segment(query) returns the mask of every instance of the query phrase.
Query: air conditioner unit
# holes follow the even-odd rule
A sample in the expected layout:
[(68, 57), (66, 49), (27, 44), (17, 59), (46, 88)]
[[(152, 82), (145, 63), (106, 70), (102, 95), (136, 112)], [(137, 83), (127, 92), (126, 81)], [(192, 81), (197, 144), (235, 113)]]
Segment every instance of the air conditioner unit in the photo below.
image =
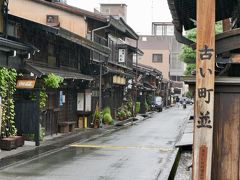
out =
[(48, 26), (55, 27), (59, 27), (60, 26), (59, 17), (58, 15), (47, 15), (46, 19), (46, 23)]

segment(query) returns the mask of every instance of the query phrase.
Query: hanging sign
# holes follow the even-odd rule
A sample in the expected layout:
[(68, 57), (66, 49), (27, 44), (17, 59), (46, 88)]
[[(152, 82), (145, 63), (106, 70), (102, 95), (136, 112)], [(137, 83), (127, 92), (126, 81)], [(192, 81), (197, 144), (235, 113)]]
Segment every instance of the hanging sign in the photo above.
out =
[(26, 79), (27, 80), (22, 79), (18, 79), (20, 80), (17, 80), (16, 88), (21, 89), (33, 89), (35, 85), (36, 80), (32, 80)]

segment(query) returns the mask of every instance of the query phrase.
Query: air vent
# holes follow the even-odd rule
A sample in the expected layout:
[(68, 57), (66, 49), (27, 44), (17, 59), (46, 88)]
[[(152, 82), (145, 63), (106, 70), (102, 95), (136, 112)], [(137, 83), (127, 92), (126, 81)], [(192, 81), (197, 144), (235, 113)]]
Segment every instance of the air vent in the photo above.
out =
[(59, 27), (60, 26), (59, 17), (58, 15), (47, 15), (46, 19), (46, 23), (48, 26), (55, 27)]

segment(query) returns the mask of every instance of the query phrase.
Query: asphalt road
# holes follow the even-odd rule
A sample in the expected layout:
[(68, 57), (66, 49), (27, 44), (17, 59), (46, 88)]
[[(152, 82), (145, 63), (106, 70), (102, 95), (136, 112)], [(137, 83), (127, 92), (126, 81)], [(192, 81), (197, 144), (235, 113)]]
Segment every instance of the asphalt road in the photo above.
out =
[(164, 173), (167, 173), (166, 169), (169, 169), (171, 165), (170, 161), (171, 157), (175, 151), (174, 145), (179, 136), (180, 131), (189, 112), (190, 107), (184, 110), (181, 108), (172, 108), (159, 113), (154, 114), (152, 118), (139, 122), (134, 125), (113, 133), (84, 142), (77, 142), (58, 151), (32, 160), (0, 171), (0, 180), (147, 180), (164, 179)]

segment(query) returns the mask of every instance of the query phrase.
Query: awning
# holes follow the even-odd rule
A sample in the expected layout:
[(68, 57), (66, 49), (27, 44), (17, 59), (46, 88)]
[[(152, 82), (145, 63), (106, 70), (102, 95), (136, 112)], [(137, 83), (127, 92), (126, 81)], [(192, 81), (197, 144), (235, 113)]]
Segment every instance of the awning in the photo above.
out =
[(138, 48), (133, 46), (132, 46), (128, 44), (120, 44), (119, 43), (118, 48), (125, 48), (133, 52), (133, 53), (137, 53), (137, 54), (142, 56), (142, 55), (145, 53)]
[(143, 85), (145, 89), (152, 91), (156, 90), (158, 88), (156, 86), (152, 85), (148, 82), (143, 82)]
[(119, 70), (112, 67), (110, 68), (111, 67), (106, 67), (107, 74), (108, 73), (113, 73), (111, 74), (121, 75), (127, 77), (133, 78), (134, 76), (135, 75)]
[(35, 50), (37, 50), (36, 48), (30, 45), (16, 41), (11, 40), (4, 38), (0, 37), (0, 50), (3, 51), (7, 52), (15, 50), (16, 51), (21, 54), (32, 52)]
[(28, 63), (26, 63), (25, 68), (27, 71), (31, 72), (39, 77), (52, 73), (59, 76), (63, 77), (64, 79), (68, 79), (83, 80), (92, 81), (93, 79), (93, 77), (87, 75), (81, 74), (77, 72), (67, 71), (55, 68), (45, 67), (35, 65)]
[[(176, 29), (180, 32), (182, 32), (184, 27), (185, 31), (196, 27), (195, 20), (196, 22), (196, 0), (168, 0), (169, 8), (171, 12), (173, 20), (173, 24), (174, 24)], [(239, 1), (235, 0), (216, 0), (216, 21), (217, 21), (232, 17), (233, 17), (234, 20), (236, 15), (238, 18), (239, 12)]]
[(60, 37), (75, 43), (87, 48), (96, 52), (106, 57), (108, 57), (110, 55), (111, 51), (111, 49), (100, 44), (95, 42), (93, 42), (87, 39), (70, 32), (62, 28), (58, 28), (57, 31), (56, 35)]

